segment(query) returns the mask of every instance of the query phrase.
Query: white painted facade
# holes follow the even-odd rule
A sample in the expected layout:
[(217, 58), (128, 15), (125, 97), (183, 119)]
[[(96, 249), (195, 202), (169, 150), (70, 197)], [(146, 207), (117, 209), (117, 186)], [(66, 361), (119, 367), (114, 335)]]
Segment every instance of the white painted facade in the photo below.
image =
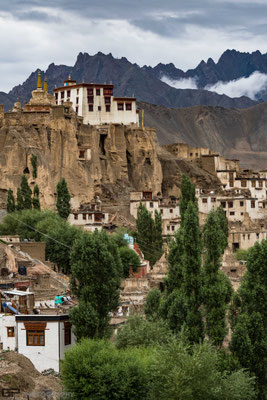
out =
[[(71, 331), (71, 344), (65, 345), (64, 326), (64, 321), (68, 320), (67, 316), (61, 315), (48, 316), (42, 315), (26, 315), (22, 316), (16, 316), (17, 332), (17, 349), (18, 353), (22, 354), (31, 360), (37, 370), (41, 372), (52, 367), (56, 372), (60, 372), (60, 360), (63, 360), (65, 353), (76, 341), (74, 334)], [(27, 329), (25, 329), (25, 323), (31, 323), (46, 322), (46, 326), (44, 332), (44, 345), (31, 345), (27, 344)]]
[(77, 211), (78, 212), (73, 212), (69, 215), (68, 220), (68, 222), (72, 225), (83, 227), (84, 229), (89, 231), (92, 232), (97, 229), (101, 230), (103, 225), (108, 223), (109, 221), (109, 215), (108, 213), (104, 213), (100, 211), (85, 211), (81, 212)]
[(0, 343), (2, 343), (3, 350), (9, 350), (14, 351), (16, 348), (16, 324), (15, 315), (0, 314)]
[(94, 125), (111, 124), (109, 123), (118, 124), (130, 125), (133, 124), (139, 126), (139, 114), (136, 105), (136, 99), (129, 97), (125, 98), (113, 96), (113, 85), (97, 84), (92, 83), (88, 84), (76, 84), (76, 81), (69, 80), (64, 82), (64, 86), (53, 90), (56, 100), (56, 104), (61, 105), (69, 99), (72, 103), (73, 110), (80, 116), (83, 117), (83, 122), (86, 124)]

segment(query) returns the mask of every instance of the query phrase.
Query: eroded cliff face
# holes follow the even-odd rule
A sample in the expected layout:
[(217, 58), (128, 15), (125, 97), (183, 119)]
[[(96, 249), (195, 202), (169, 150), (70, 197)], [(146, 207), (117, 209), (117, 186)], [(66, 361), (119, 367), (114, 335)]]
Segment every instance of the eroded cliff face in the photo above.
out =
[[(82, 124), (82, 120), (73, 115), (56, 115), (37, 113), (22, 113), (6, 113), (0, 122), (0, 188), (1, 202), (5, 203), (7, 190), (11, 188), (15, 193), (20, 184), (22, 173), (26, 174), (31, 188), (38, 184), (40, 191), (40, 199), (42, 207), (54, 207), (56, 200), (56, 185), (63, 176), (66, 180), (72, 197), (73, 205), (77, 206), (84, 201), (90, 201), (96, 194), (101, 196), (106, 189), (116, 192), (116, 188), (122, 184), (127, 187), (127, 191), (149, 189), (157, 193), (161, 192), (162, 178), (162, 171), (160, 162), (157, 156), (156, 134), (153, 130), (117, 125), (104, 126), (100, 129)], [(31, 154), (37, 155), (38, 172), (37, 179), (33, 180), (31, 160)]]

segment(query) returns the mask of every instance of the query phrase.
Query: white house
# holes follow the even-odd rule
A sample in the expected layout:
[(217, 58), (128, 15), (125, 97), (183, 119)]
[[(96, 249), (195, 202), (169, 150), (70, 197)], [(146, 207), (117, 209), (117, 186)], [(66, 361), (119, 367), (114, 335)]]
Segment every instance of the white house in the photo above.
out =
[(114, 86), (111, 84), (107, 84), (85, 83), (77, 84), (75, 80), (71, 80), (70, 75), (68, 80), (64, 81), (64, 86), (54, 89), (55, 100), (58, 105), (63, 104), (68, 100), (72, 102), (72, 106), (74, 110), (78, 115), (83, 117), (83, 121), (85, 124), (96, 125), (115, 123), (128, 125), (133, 124), (139, 126), (139, 113), (136, 106), (136, 99), (132, 97), (114, 97), (113, 92)]
[(47, 369), (53, 368), (56, 372), (60, 372), (60, 360), (64, 359), (65, 352), (74, 344), (76, 340), (71, 328), (68, 314), (60, 315), (16, 315), (16, 331), (17, 335), (16, 340), (16, 346), (18, 353), (22, 354), (31, 360), (35, 367), (40, 372)]

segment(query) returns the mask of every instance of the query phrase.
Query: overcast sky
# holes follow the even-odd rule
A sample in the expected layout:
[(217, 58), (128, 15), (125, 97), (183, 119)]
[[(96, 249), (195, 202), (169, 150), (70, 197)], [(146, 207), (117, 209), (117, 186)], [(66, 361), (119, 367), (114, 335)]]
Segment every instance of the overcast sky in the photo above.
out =
[(216, 61), (227, 48), (250, 52), (257, 50), (267, 53), (267, 0), (133, 0), (45, 0), (0, 0), (0, 91), (8, 91), (15, 85), (24, 82), (29, 74), (37, 68), (46, 69), (50, 63), (73, 65), (79, 52), (87, 52), (92, 55), (99, 51), (110, 53), (119, 58), (124, 56), (140, 65), (155, 65), (160, 62), (167, 63), (172, 62), (180, 69), (194, 68), (202, 59), (207, 60), (210, 56)]

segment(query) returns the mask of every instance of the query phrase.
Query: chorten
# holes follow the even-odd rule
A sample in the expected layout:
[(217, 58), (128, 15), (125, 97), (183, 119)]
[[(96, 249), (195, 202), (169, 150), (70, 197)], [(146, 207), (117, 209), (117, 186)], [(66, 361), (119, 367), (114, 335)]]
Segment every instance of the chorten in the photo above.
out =
[(54, 96), (48, 93), (48, 91), (47, 80), (45, 76), (44, 87), (42, 90), (41, 72), (38, 70), (37, 84), (37, 88), (36, 89), (32, 91), (32, 97), (29, 102), (29, 103), (24, 106), (24, 110), (26, 111), (30, 111), (43, 112), (50, 111), (51, 107), (51, 106), (55, 105), (55, 100)]

